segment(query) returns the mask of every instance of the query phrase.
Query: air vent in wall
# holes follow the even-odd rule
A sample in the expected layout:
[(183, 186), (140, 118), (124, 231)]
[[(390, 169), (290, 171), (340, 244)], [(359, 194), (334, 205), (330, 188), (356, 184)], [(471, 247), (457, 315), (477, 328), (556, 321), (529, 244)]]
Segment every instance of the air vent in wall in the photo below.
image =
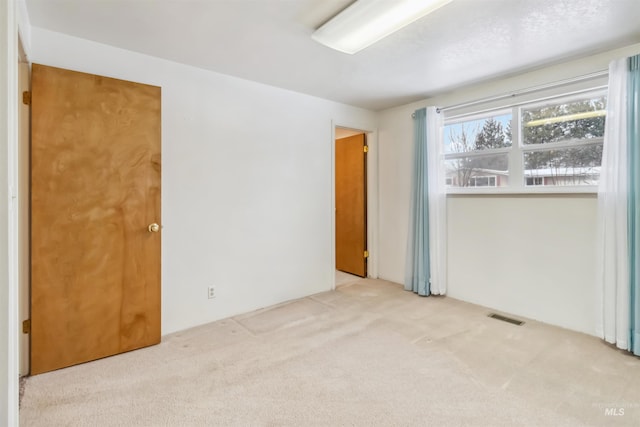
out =
[(516, 319), (511, 318), (494, 313), (491, 313), (487, 315), (489, 317), (506, 322), (519, 326), (520, 326), (525, 323), (524, 322)]

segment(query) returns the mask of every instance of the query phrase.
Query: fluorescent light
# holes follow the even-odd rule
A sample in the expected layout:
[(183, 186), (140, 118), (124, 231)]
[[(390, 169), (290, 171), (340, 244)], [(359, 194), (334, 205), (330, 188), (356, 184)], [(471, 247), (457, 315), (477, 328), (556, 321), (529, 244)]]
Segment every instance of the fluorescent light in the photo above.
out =
[(353, 54), (365, 48), (400, 29), (452, 1), (453, 0), (358, 0), (311, 34), (313, 39), (333, 49), (349, 54)]

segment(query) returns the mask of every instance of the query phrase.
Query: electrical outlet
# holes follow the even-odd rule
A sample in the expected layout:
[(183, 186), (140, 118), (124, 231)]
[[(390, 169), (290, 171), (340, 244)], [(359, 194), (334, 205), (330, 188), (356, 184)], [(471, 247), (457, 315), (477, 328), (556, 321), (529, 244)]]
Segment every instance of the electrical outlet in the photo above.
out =
[(215, 287), (213, 286), (209, 286), (208, 289), (208, 299), (211, 299), (215, 298)]

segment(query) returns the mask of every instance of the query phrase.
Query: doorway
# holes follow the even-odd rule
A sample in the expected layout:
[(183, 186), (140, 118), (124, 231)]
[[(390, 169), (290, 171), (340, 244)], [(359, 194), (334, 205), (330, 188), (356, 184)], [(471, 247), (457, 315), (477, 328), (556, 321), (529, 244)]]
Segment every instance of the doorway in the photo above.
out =
[(367, 261), (368, 257), (367, 242), (367, 157), (368, 149), (366, 132), (360, 130), (336, 127), (335, 132), (335, 260), (337, 273), (336, 284), (343, 284), (350, 281), (350, 277), (344, 274), (351, 275), (354, 281), (359, 277), (367, 277)]

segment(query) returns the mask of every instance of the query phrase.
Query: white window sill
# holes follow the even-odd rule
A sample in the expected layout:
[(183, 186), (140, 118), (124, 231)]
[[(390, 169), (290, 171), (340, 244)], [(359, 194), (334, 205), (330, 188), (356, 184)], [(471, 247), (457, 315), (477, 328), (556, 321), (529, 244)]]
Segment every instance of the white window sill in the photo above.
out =
[(516, 194), (520, 195), (527, 194), (590, 194), (597, 195), (598, 186), (584, 186), (535, 186), (515, 188), (507, 187), (491, 187), (459, 188), (447, 188), (446, 193), (449, 195), (485, 195), (508, 194)]

